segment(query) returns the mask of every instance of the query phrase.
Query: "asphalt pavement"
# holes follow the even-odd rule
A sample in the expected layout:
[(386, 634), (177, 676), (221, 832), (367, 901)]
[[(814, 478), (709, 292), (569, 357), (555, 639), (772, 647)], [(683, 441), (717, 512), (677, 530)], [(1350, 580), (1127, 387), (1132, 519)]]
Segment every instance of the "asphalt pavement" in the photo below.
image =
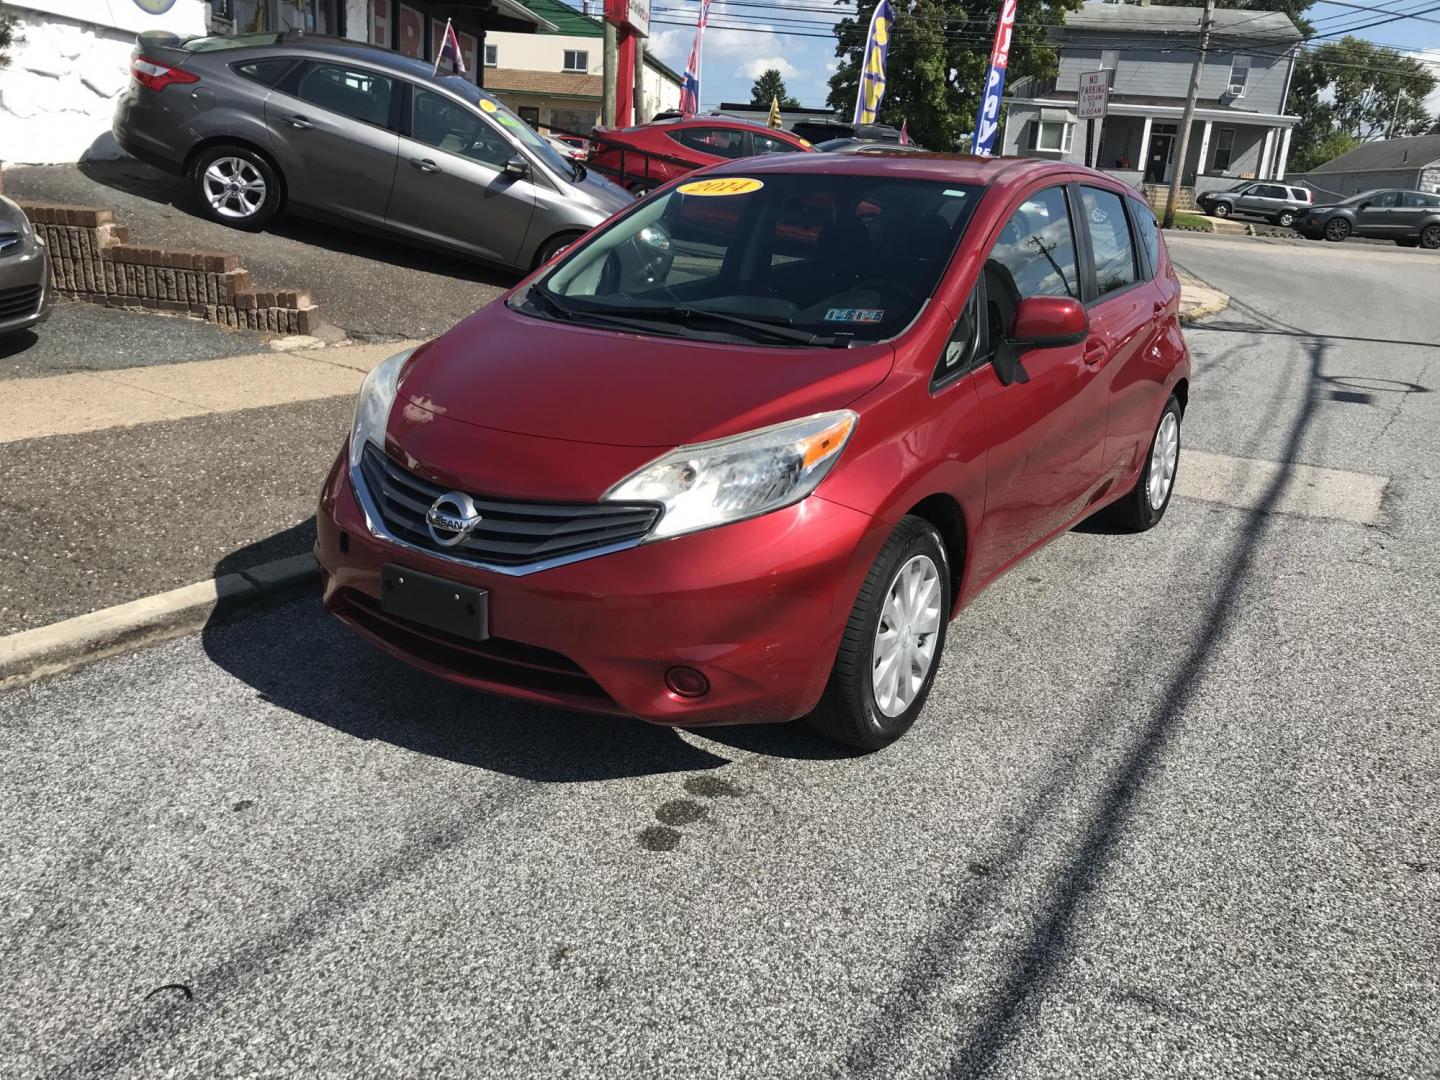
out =
[(11, 167), (4, 172), (5, 193), (11, 197), (114, 208), (117, 222), (131, 228), (131, 241), (148, 245), (237, 252), (259, 287), (309, 290), (325, 322), (358, 340), (392, 340), (434, 337), (514, 285), (520, 275), (445, 251), (422, 248), (381, 235), (289, 214), (280, 215), (258, 234), (229, 228), (198, 216), (184, 180), (136, 161), (83, 163), (79, 165)]
[[(1408, 1078), (1437, 1076), (1440, 984), (1440, 681), (1431, 646), (1440, 617), (1440, 503), (1433, 438), (1440, 416), (1440, 266), (1427, 256), (1170, 236), (1176, 261), (1233, 298), (1226, 312), (1187, 331), (1197, 366), (1183, 440), (1199, 462), (1256, 459), (1263, 483), (1243, 499), (1177, 497), (1159, 529), (1135, 538), (1084, 525), (1011, 571), (956, 621), (928, 712), (900, 744), (871, 757), (841, 753), (794, 726), (682, 733), (515, 704), (458, 690), (378, 656), (306, 601), (0, 695), (0, 979), (0, 1074), (30, 1077), (1120, 1077)], [(1362, 477), (1383, 496), (1369, 524), (1287, 489), (1329, 475)]]

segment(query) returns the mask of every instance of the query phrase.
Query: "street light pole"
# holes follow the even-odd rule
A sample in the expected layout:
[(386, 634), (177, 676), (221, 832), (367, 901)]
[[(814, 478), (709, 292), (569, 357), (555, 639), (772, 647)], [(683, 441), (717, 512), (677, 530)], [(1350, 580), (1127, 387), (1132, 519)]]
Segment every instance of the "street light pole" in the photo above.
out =
[[(1199, 51), (1193, 67), (1179, 135), (1178, 157), (1171, 180), (1163, 218), (1163, 228), (1172, 228), (1187, 157), (1190, 134), (1195, 112), (1200, 79), (1207, 52), (1214, 8), (1214, 0), (1206, 0), (1202, 18)], [(1203, 168), (1204, 163), (1200, 162), (1197, 168), (1197, 175)]]
[(617, 38), (616, 27), (607, 18), (603, 25), (602, 121), (602, 125), (607, 127), (614, 126), (616, 119), (616, 105), (618, 69)]

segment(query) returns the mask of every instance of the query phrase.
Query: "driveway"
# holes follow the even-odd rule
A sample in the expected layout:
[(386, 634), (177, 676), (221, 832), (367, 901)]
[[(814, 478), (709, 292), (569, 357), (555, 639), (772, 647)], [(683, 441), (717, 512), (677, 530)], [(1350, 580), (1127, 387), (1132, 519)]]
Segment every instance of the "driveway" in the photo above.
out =
[(4, 174), (5, 193), (12, 197), (114, 208), (118, 223), (130, 226), (134, 242), (150, 245), (237, 252), (256, 283), (265, 287), (309, 289), (325, 321), (357, 339), (390, 340), (431, 337), (443, 332), (514, 284), (519, 276), (452, 253), (424, 249), (337, 225), (284, 214), (261, 233), (248, 233), (212, 223), (194, 212), (183, 180), (137, 162), (110, 162), (65, 166), (8, 167)]

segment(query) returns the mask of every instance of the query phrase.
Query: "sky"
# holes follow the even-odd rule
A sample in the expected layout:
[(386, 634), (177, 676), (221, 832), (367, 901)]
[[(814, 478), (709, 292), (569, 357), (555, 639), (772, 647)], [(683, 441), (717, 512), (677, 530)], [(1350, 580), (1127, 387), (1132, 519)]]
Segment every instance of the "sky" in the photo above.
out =
[[(823, 33), (854, 4), (836, 7), (826, 0), (712, 0), (709, 28), (704, 41), (701, 96), (703, 108), (717, 107), (722, 101), (749, 101), (752, 80), (769, 67), (780, 70), (791, 94), (805, 106), (824, 107), (828, 91), (828, 77), (836, 68), (833, 39), (803, 35)], [(677, 72), (684, 70), (693, 39), (700, 0), (652, 0), (652, 31), (649, 47)], [(1437, 62), (1436, 71), (1440, 76), (1440, 12), (1431, 12), (1420, 18), (1394, 22), (1358, 32), (1358, 36)], [(1319, 34), (1387, 16), (1319, 2), (1306, 12)], [(1397, 12), (1421, 11), (1434, 5), (1420, 0), (1347, 0), (1347, 3)], [(1440, 113), (1439, 89), (1427, 102), (1432, 113)], [(726, 24), (745, 24), (747, 31), (722, 29)]]

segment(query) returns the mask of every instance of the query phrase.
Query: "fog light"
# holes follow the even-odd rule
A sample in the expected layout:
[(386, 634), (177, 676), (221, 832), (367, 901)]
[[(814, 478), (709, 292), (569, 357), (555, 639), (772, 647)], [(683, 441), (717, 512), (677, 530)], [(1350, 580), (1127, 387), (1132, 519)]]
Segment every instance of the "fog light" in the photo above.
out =
[(665, 679), (667, 687), (678, 696), (689, 698), (696, 698), (705, 695), (709, 689), (709, 682), (705, 675), (699, 671), (689, 667), (677, 666), (668, 670)]

